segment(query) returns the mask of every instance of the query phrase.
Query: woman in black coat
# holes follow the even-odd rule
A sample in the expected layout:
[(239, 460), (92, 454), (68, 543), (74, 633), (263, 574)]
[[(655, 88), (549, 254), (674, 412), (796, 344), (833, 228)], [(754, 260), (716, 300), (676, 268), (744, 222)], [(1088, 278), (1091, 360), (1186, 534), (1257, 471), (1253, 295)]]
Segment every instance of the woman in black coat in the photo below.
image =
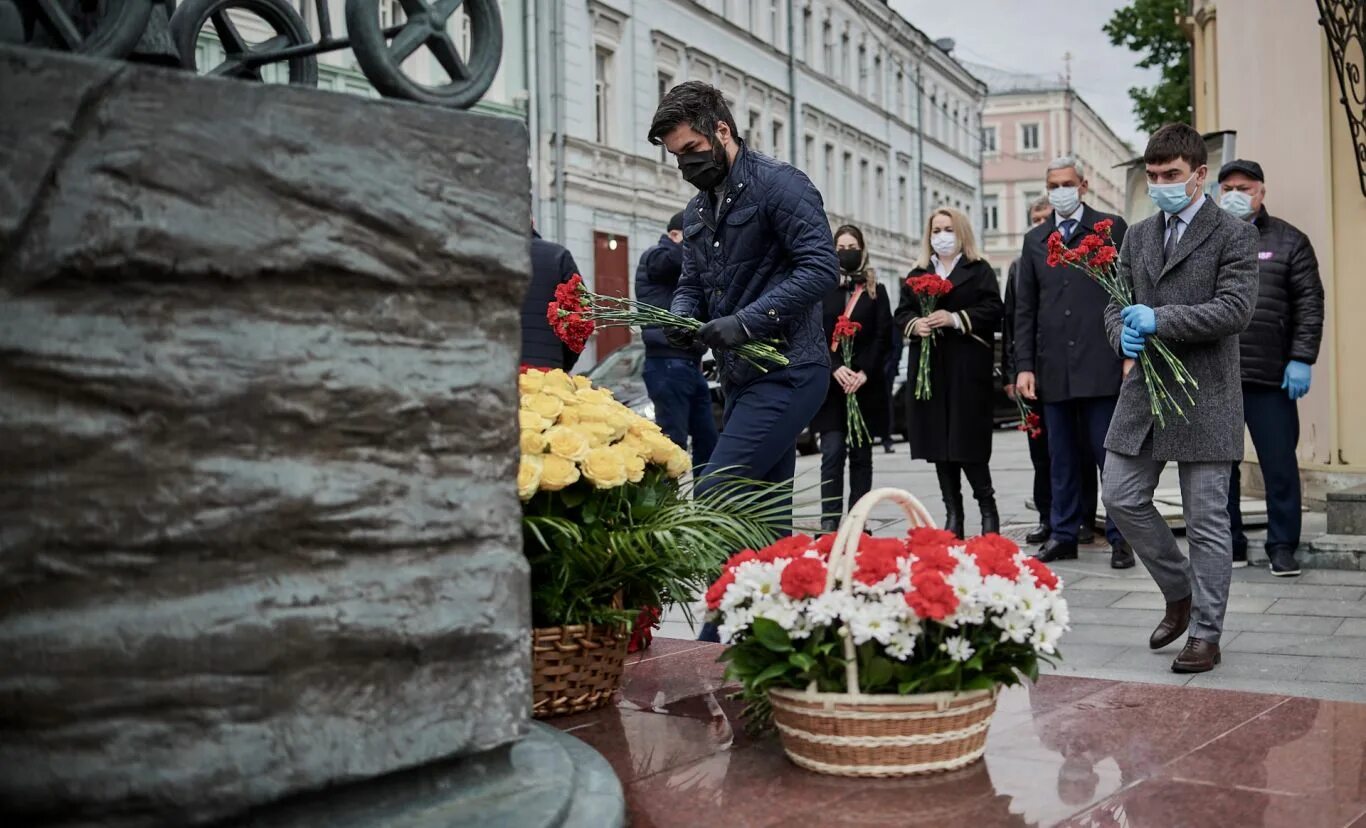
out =
[(870, 268), (862, 230), (849, 224), (836, 230), (835, 239), (840, 265), (840, 283), (824, 298), (823, 319), (826, 342), (831, 344), (837, 318), (845, 313), (862, 327), (853, 339), (853, 362), (845, 364), (841, 348), (832, 346), (831, 359), (832, 378), (824, 403), (813, 419), (812, 430), (818, 434), (821, 451), (822, 528), (829, 531), (837, 529), (842, 512), (845, 464), (848, 459), (850, 483), (849, 507), (872, 488), (872, 437), (865, 437), (861, 445), (854, 445), (846, 432), (848, 395), (854, 393), (871, 436), (884, 433), (887, 426), (886, 386), (884, 374), (893, 323), (887, 290), (880, 289)]
[[(920, 299), (903, 283), (894, 322), (909, 339), (908, 381), (905, 386), (908, 395), (909, 429), (912, 458), (934, 462), (946, 510), (945, 527), (964, 537), (964, 510), (960, 477), (966, 476), (980, 507), (983, 533), (999, 532), (1000, 524), (989, 467), (992, 444), (994, 381), (994, 334), (1001, 322), (1003, 306), (995, 273), (977, 251), (968, 220), (960, 211), (941, 207), (931, 214), (919, 264), (909, 276), (937, 275), (953, 284), (950, 292), (938, 299), (936, 311), (922, 318)], [(931, 397), (926, 400), (915, 399), (914, 387), (923, 343), (933, 335), (930, 353)]]

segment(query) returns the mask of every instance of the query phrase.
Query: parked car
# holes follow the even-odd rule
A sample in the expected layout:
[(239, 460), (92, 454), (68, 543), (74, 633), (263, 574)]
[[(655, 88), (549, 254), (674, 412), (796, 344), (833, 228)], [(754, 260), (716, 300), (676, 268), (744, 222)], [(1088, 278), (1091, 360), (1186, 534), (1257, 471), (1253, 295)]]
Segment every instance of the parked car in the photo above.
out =
[[(655, 410), (646, 388), (643, 378), (645, 351), (643, 343), (634, 340), (614, 351), (590, 369), (585, 375), (596, 385), (610, 389), (616, 399), (640, 415), (655, 420)], [(711, 396), (713, 414), (718, 431), (722, 428), (724, 402), (714, 360), (709, 352), (704, 356), (702, 366)], [(798, 438), (797, 447), (800, 454), (809, 455), (818, 451), (816, 437), (808, 427)]]

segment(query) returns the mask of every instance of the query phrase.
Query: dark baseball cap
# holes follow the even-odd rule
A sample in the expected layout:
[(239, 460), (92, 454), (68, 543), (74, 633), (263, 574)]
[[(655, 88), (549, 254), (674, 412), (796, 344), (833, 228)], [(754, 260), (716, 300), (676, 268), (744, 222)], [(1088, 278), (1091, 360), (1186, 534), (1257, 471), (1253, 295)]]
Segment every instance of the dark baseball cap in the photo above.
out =
[(1260, 182), (1265, 182), (1264, 174), (1261, 166), (1257, 162), (1240, 159), (1235, 159), (1224, 164), (1220, 169), (1216, 181), (1221, 182), (1228, 176), (1234, 173), (1241, 173)]
[(681, 231), (683, 228), (683, 219), (684, 215), (682, 211), (680, 211), (672, 216), (667, 225), (666, 231)]

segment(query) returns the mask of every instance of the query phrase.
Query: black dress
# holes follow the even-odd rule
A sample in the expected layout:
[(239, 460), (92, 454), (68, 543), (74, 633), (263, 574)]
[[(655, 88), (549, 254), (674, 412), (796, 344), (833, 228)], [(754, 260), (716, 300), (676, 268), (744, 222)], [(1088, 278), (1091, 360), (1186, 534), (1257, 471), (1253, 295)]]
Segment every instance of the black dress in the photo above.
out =
[[(853, 341), (853, 364), (847, 366), (852, 370), (865, 372), (868, 380), (856, 393), (860, 408), (871, 435), (885, 434), (887, 415), (885, 372), (893, 322), (887, 286), (879, 284), (876, 299), (871, 298), (864, 290), (850, 313), (851, 319), (863, 326)], [(818, 434), (833, 431), (843, 432), (846, 428), (846, 393), (832, 378), (825, 400), (812, 422), (812, 430)], [(823, 325), (826, 344), (831, 341), (837, 318), (843, 313), (853, 293), (855, 285), (851, 283), (837, 287), (825, 295), (823, 307)], [(840, 348), (830, 354), (832, 377), (835, 371), (844, 364)]]
[[(914, 389), (923, 339), (915, 335), (908, 338), (908, 378), (904, 390), (908, 395), (909, 429), (912, 457), (938, 463), (986, 464), (991, 456), (995, 386), (993, 339), (1002, 319), (1003, 305), (994, 271), (984, 260), (969, 262), (961, 257), (948, 277), (954, 288), (939, 299), (936, 309), (960, 315), (966, 328), (938, 328), (930, 355), (932, 397), (927, 400), (915, 400)], [(920, 299), (903, 283), (894, 322), (903, 333), (921, 313)], [(933, 275), (933, 271), (916, 268), (909, 276)]]

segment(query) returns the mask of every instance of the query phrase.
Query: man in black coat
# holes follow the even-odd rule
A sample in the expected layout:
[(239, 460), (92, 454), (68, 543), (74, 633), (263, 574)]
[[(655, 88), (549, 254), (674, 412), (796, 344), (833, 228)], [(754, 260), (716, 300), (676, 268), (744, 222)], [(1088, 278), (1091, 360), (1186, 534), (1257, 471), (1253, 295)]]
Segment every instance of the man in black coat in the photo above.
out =
[[(1039, 515), (1039, 524), (1025, 537), (1028, 544), (1043, 544), (1051, 538), (1052, 483), (1048, 432), (1041, 427), (1037, 434), (1029, 436), (1028, 441), (1031, 463), (1034, 469), (1032, 492), (1035, 507)], [(1020, 259), (1016, 258), (1009, 267), (1005, 290), (1002, 329), (1001, 373), (1006, 382), (1005, 391), (1008, 397), (1015, 399), (1017, 370), (1015, 366), (1014, 321), (1016, 302), (1016, 283)], [(1088, 440), (1082, 439), (1076, 443), (1081, 469), (1082, 504), (1082, 523), (1078, 535), (1078, 542), (1085, 545), (1093, 541), (1098, 498), (1098, 477)], [(1032, 228), (1041, 225), (1051, 217), (1053, 209), (1047, 197), (1041, 197), (1030, 206), (1029, 218)]]
[[(1313, 248), (1308, 238), (1290, 223), (1270, 215), (1263, 205), (1265, 189), (1263, 170), (1257, 162), (1238, 159), (1226, 163), (1219, 172), (1220, 206), (1232, 215), (1252, 222), (1261, 235), (1258, 259), (1259, 290), (1253, 320), (1240, 337), (1240, 357), (1245, 421), (1251, 434), (1265, 483), (1268, 514), (1267, 552), (1272, 574), (1291, 577), (1300, 573), (1295, 557), (1301, 534), (1301, 491), (1296, 451), (1300, 428), (1296, 401), (1308, 392), (1321, 341), (1324, 312), (1324, 293)], [(1248, 542), (1241, 523), (1239, 465), (1234, 463), (1229, 492), (1229, 510), (1232, 527), (1234, 567), (1246, 566)]]
[[(1081, 202), (1088, 188), (1081, 162), (1065, 155), (1049, 163), (1045, 181), (1053, 216), (1026, 234), (1017, 275), (1014, 344), (1017, 393), (1043, 403), (1043, 424), (1048, 434), (1052, 484), (1051, 537), (1039, 557), (1046, 562), (1077, 558), (1078, 528), (1082, 521), (1082, 464), (1075, 446), (1078, 440), (1088, 440), (1097, 466), (1104, 466), (1104, 442), (1123, 379), (1123, 363), (1110, 346), (1103, 323), (1109, 294), (1080, 270), (1064, 264), (1048, 267), (1047, 240), (1056, 230), (1069, 248), (1078, 246), (1101, 219), (1113, 220), (1112, 237), (1116, 249), (1122, 244), (1126, 226), (1123, 218), (1097, 211)], [(1111, 520), (1107, 519), (1105, 532), (1112, 548), (1111, 567), (1118, 569), (1134, 567), (1134, 555)]]
[(521, 364), (541, 368), (571, 370), (579, 356), (560, 340), (550, 326), (546, 314), (548, 304), (553, 301), (555, 288), (579, 272), (571, 253), (561, 245), (543, 240), (533, 227), (530, 245), (531, 267), (531, 278), (521, 309)]
[[(704, 346), (679, 347), (669, 342), (663, 330), (651, 326), (641, 331), (646, 353), (643, 377), (655, 411), (655, 421), (668, 437), (687, 450), (690, 436), (693, 463), (695, 468), (707, 462), (717, 442), (717, 433), (712, 409), (710, 389), (700, 367)], [(679, 212), (670, 219), (664, 235), (640, 257), (635, 277), (636, 300), (664, 309), (670, 308), (682, 269), (683, 212)]]

